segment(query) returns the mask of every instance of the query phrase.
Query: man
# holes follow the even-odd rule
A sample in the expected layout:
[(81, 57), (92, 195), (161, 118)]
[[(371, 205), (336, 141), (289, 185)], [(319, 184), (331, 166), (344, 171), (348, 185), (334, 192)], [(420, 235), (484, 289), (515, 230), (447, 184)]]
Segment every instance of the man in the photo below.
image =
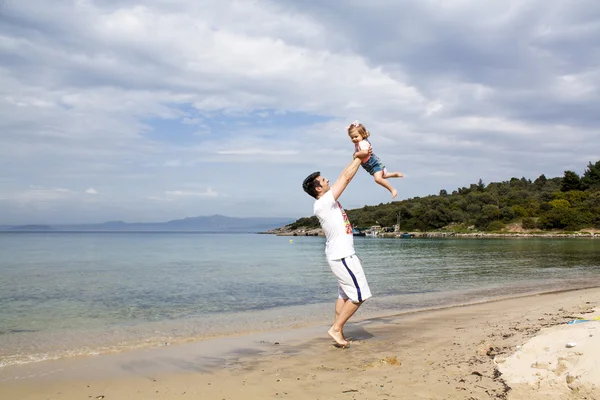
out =
[(355, 152), (353, 160), (343, 171), (335, 183), (331, 186), (326, 178), (322, 177), (319, 172), (314, 172), (303, 181), (303, 190), (316, 199), (314, 203), (314, 213), (318, 218), (327, 240), (326, 245), (326, 256), (331, 269), (338, 281), (338, 297), (335, 307), (335, 319), (333, 325), (328, 331), (329, 336), (340, 346), (345, 347), (348, 343), (344, 336), (343, 329), (345, 324), (365, 300), (372, 296), (359, 258), (355, 254), (352, 227), (338, 199), (355, 175), (361, 163), (361, 158), (370, 155), (371, 149)]

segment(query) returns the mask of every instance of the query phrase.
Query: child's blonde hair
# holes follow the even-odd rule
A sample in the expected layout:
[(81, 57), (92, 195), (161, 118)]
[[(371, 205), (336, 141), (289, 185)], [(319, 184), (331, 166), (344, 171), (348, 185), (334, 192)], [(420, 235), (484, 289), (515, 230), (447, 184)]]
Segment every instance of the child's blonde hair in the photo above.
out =
[(369, 138), (370, 134), (362, 124), (357, 121), (355, 121), (347, 127), (347, 131), (348, 135), (350, 135), (355, 132), (357, 133), (364, 139)]

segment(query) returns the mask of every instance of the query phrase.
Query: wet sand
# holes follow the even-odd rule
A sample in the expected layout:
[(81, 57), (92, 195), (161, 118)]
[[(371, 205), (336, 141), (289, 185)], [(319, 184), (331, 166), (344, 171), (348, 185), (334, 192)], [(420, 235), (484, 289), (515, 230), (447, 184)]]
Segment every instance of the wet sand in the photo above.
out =
[[(357, 319), (347, 325), (346, 336), (354, 340), (349, 348), (336, 348), (327, 334), (328, 325), (216, 339), (118, 354), (75, 358), (0, 368), (0, 399), (134, 399), (364, 399), (600, 399), (600, 390), (591, 377), (600, 376), (599, 352), (593, 339), (596, 325), (600, 335), (600, 322), (565, 325), (576, 317), (595, 316), (600, 305), (600, 287), (522, 297), (485, 303), (361, 320)], [(567, 359), (560, 368), (544, 368), (541, 375), (525, 355), (535, 360), (552, 355), (558, 364), (560, 358)], [(577, 329), (580, 347), (565, 349), (565, 329)], [(541, 346), (534, 343), (536, 337), (546, 339)], [(591, 341), (584, 345), (582, 340), (592, 334)], [(558, 348), (571, 354), (558, 353)]]

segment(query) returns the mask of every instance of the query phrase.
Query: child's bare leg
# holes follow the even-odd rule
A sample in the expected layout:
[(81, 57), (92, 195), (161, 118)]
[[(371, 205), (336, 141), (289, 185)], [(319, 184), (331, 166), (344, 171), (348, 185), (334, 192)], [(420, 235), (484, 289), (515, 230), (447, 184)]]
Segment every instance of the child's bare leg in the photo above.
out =
[(383, 178), (387, 179), (388, 178), (403, 178), (403, 174), (399, 172), (387, 172), (387, 171), (383, 174)]
[(391, 192), (392, 196), (394, 199), (397, 195), (397, 190), (393, 188), (389, 182), (383, 177), (383, 171), (377, 171), (379, 172), (375, 172), (373, 176), (374, 176), (375, 182), (384, 187)]

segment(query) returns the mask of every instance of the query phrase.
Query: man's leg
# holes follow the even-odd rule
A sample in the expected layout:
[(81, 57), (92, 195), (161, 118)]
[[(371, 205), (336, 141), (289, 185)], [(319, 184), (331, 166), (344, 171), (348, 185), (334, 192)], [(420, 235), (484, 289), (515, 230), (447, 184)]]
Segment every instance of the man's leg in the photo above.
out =
[[(335, 309), (336, 317), (333, 324), (327, 332), (339, 345), (344, 346), (348, 344), (344, 336), (343, 329), (345, 324), (365, 300), (371, 297), (371, 293), (358, 257), (354, 255), (338, 260), (330, 260), (328, 261), (332, 271), (338, 280), (338, 299), (336, 300)], [(354, 303), (349, 298), (349, 296), (358, 301)]]
[(345, 300), (341, 298), (338, 298), (335, 305), (335, 315), (334, 322), (338, 317), (341, 312), (343, 306), (345, 302)]
[(362, 303), (353, 303), (352, 301), (340, 299), (336, 300), (336, 318), (333, 325), (329, 330), (328, 333), (330, 337), (335, 340), (338, 345), (345, 346), (349, 343), (345, 339), (343, 333), (343, 328), (345, 324), (348, 320), (358, 309)]
[[(344, 299), (340, 297), (340, 298), (337, 299), (335, 306), (335, 312), (334, 325), (335, 323), (339, 317), (340, 314), (345, 303), (348, 299)], [(343, 328), (341, 332), (342, 334), (342, 338), (345, 339), (345, 337), (343, 333)]]

